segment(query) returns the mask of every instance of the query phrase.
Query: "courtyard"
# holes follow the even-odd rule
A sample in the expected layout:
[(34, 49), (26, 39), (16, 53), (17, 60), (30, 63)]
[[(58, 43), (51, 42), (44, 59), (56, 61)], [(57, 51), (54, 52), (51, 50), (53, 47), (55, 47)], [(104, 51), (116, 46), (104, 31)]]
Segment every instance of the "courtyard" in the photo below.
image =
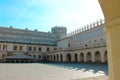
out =
[[(93, 64), (93, 63), (91, 64), (87, 63), (89, 64), (81, 63), (1, 63), (0, 66), (0, 80), (83, 80), (85, 79), (81, 79), (79, 78), (94, 77), (108, 76), (108, 68), (107, 64)], [(103, 79), (98, 78), (100, 79), (98, 80), (106, 80), (106, 77), (105, 79), (101, 78)], [(90, 80), (92, 80), (91, 78)]]

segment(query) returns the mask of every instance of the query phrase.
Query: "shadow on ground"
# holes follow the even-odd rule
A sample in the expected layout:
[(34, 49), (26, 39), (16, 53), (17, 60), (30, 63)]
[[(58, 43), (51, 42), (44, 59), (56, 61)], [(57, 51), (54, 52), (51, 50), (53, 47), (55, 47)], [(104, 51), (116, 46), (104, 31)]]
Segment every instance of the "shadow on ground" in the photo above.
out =
[(43, 64), (57, 67), (68, 69), (81, 70), (85, 72), (88, 71), (92, 70), (94, 73), (97, 73), (100, 72), (98, 73), (102, 72), (103, 74), (103, 71), (105, 75), (108, 75), (108, 65), (106, 64), (99, 64), (93, 63), (95, 64), (91, 63), (41, 63)]

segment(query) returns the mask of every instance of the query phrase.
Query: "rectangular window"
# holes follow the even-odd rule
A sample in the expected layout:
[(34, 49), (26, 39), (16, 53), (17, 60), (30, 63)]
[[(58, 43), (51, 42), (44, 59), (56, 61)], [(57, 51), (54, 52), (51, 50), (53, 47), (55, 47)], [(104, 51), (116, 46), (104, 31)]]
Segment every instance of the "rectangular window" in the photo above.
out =
[(41, 51), (41, 47), (39, 47), (38, 50)]
[(0, 46), (0, 51), (1, 49), (1, 44)]
[(17, 46), (14, 46), (14, 50), (17, 50)]
[(36, 57), (36, 55), (32, 55), (34, 56), (35, 59)]
[(4, 44), (3, 46), (3, 50), (5, 50), (6, 46)]
[(47, 48), (47, 52), (49, 52), (49, 50), (51, 49)]
[(41, 56), (41, 55), (38, 56), (40, 60)]
[(19, 46), (19, 50), (22, 51), (23, 50), (23, 46)]
[(2, 54), (2, 58), (6, 57), (5, 56), (5, 54)]
[(70, 47), (70, 43), (69, 42), (68, 47)]
[(54, 50), (57, 50), (57, 48), (54, 48)]
[(36, 47), (34, 47), (34, 51), (36, 51)]
[(29, 51), (32, 51), (32, 47), (29, 47)]

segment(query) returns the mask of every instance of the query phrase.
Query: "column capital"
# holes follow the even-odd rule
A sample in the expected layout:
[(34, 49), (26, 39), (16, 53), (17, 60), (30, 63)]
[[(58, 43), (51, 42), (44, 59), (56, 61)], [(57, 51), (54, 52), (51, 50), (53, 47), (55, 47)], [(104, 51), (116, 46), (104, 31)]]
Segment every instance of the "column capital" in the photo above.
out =
[[(106, 25), (110, 25), (111, 21), (113, 21), (116, 23), (118, 19), (116, 19), (120, 17), (120, 9), (119, 11), (120, 7), (120, 0), (99, 0), (99, 2), (103, 11), (105, 17)], [(111, 26), (105, 26), (108, 27), (113, 27)], [(113, 23), (114, 22), (112, 22), (112, 23)], [(107, 24), (108, 23), (110, 24)]]
[(115, 19), (114, 19), (110, 21), (108, 22), (110, 23), (106, 23), (105, 32), (106, 33), (112, 30), (120, 28), (120, 26), (116, 26), (119, 25), (120, 25), (120, 17)]

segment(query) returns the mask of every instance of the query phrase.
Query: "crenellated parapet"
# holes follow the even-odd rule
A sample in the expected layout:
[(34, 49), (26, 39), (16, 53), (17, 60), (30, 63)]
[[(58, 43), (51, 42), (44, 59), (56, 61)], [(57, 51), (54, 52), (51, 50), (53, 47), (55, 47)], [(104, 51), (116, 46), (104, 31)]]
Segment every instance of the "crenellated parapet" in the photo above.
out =
[(78, 29), (71, 32), (67, 34), (68, 37), (74, 35), (88, 30), (96, 27), (100, 27), (99, 26), (104, 24), (105, 22), (105, 20), (101, 19), (99, 20), (97, 20), (97, 21), (86, 25)]

